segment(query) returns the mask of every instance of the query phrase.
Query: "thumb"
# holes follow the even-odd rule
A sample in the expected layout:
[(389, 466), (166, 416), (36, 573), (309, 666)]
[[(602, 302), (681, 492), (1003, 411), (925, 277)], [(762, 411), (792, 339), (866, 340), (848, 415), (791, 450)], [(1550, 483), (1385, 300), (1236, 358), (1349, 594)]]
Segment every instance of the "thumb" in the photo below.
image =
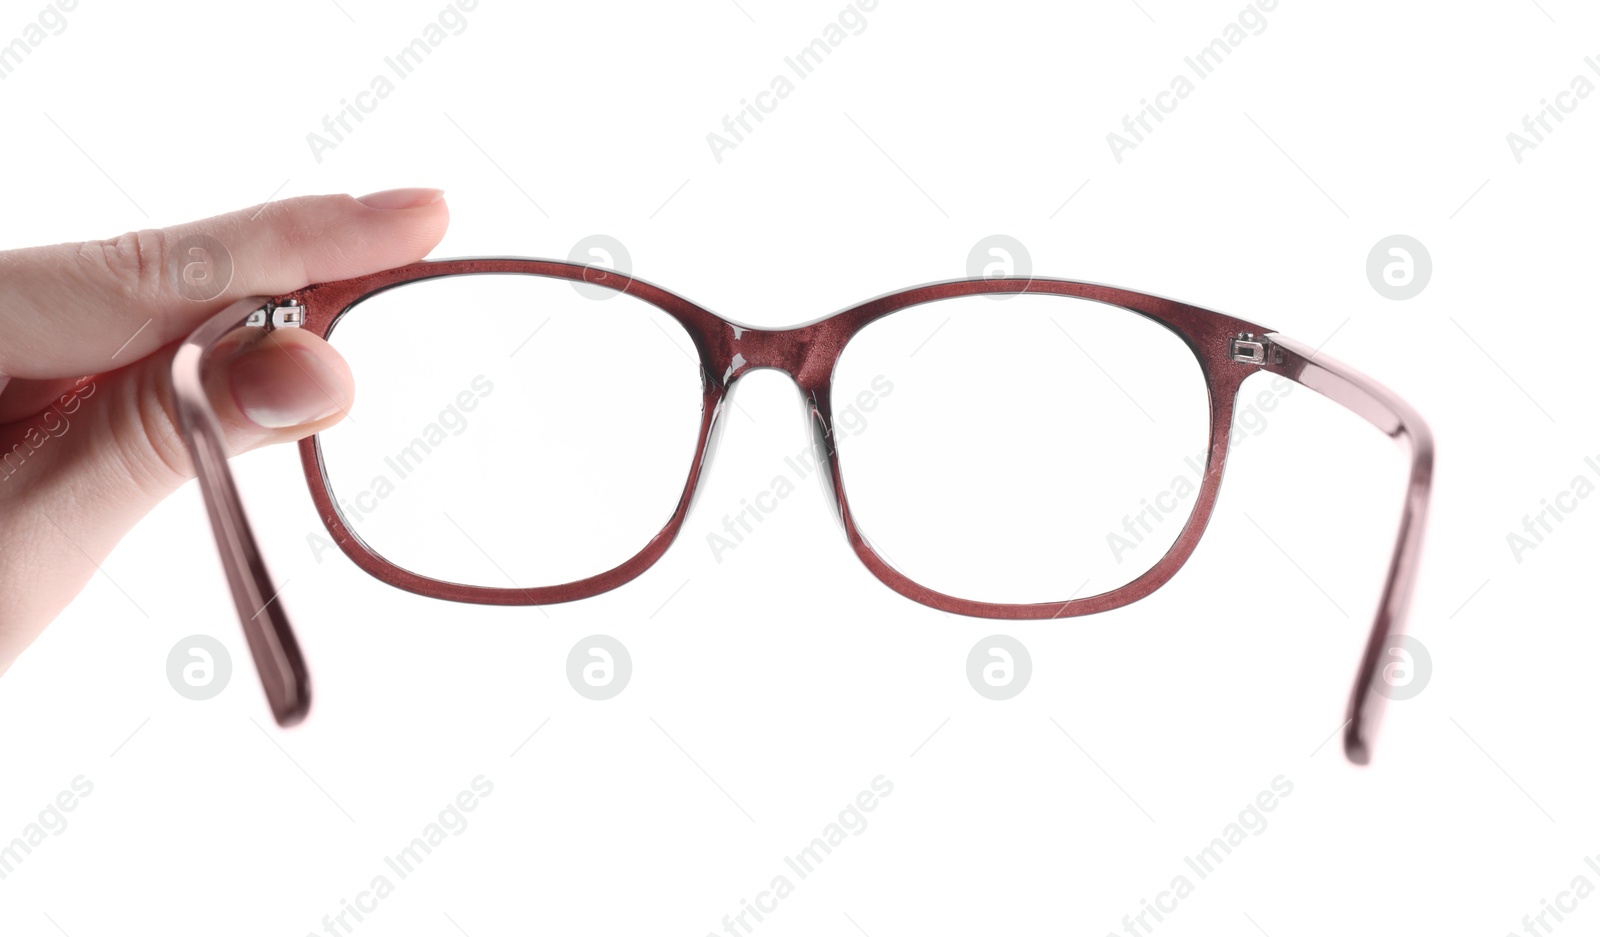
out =
[[(14, 512), (32, 507), (48, 511), (59, 525), (84, 531), (82, 545), (105, 543), (107, 551), (135, 521), (194, 474), (192, 464), (178, 428), (171, 373), (174, 345), (127, 367), (75, 382), (32, 420), (20, 439), (8, 440), (0, 456), (0, 493)], [(353, 379), (346, 361), (321, 338), (293, 329), (238, 329), (216, 345), (205, 368), (207, 394), (231, 456), (272, 443), (294, 441), (331, 426), (344, 417), (354, 399)], [(101, 533), (87, 529), (95, 524), (107, 528)]]
[[(222, 425), (232, 455), (269, 443), (298, 439), (332, 425), (349, 412), (354, 392), (350, 369), (342, 357), (324, 340), (308, 332), (285, 328), (263, 333), (255, 329), (243, 329), (222, 341), (212, 352), (208, 365), (207, 389), (213, 409)], [(186, 462), (176, 466), (183, 478), (193, 474)], [(171, 457), (162, 460), (171, 466)]]
[[(170, 373), (174, 345), (120, 370), (79, 380), (60, 390), (36, 416), (0, 429), (0, 538), (10, 546), (0, 554), (0, 584), (26, 583), (28, 588), (6, 588), (8, 599), (0, 609), (0, 674), (100, 569), (99, 563), (134, 524), (192, 474), (190, 459), (177, 429)], [(220, 343), (207, 369), (207, 391), (231, 454), (307, 436), (339, 422), (353, 401), (353, 384), (348, 366), (329, 344), (310, 334), (287, 328), (248, 338), (244, 329)], [(138, 598), (129, 593), (131, 605), (144, 613)], [(129, 584), (115, 583), (125, 595)]]
[[(48, 589), (21, 590), (0, 614), (0, 671), (20, 647), (11, 639), (19, 629), (37, 633), (97, 570), (97, 564), (136, 522), (193, 474), (190, 458), (177, 427), (171, 372), (173, 345), (124, 368), (59, 387), (39, 414), (0, 431), (0, 499), (5, 505), (0, 534), (10, 544), (27, 537), (31, 549), (0, 554), (0, 583), (28, 575), (30, 569), (51, 569)], [(355, 397), (351, 372), (342, 357), (321, 338), (292, 329), (260, 330), (241, 329), (218, 344), (206, 368), (206, 390), (231, 454), (299, 439), (336, 424), (347, 412)]]

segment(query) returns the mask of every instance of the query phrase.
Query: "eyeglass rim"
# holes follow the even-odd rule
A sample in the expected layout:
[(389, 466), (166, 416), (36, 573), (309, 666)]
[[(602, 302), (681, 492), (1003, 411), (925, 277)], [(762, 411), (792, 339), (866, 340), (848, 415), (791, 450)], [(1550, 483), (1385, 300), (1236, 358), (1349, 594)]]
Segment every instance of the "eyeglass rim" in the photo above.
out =
[[(642, 279), (610, 269), (550, 260), (506, 257), (424, 261), (369, 276), (313, 286), (278, 298), (303, 307), (303, 328), (330, 341), (340, 320), (363, 302), (388, 290), (439, 278), (489, 274), (532, 275), (592, 284), (632, 295), (663, 311), (684, 327), (699, 355), (704, 387), (702, 413), (692, 463), (670, 518), (638, 552), (613, 568), (573, 582), (544, 586), (477, 586), (433, 578), (392, 563), (348, 526), (331, 488), (319, 433), (299, 442), (303, 469), (317, 510), (334, 543), (363, 570), (389, 585), (432, 598), (487, 605), (546, 605), (586, 599), (626, 584), (656, 563), (681, 533), (710, 456), (727, 391), (743, 374), (760, 367), (775, 367), (792, 375), (806, 401), (831, 502), (851, 548), (877, 579), (912, 600), (950, 613), (992, 619), (1043, 619), (1072, 617), (1116, 609), (1147, 596), (1175, 576), (1195, 550), (1214, 509), (1226, 461), (1232, 412), (1239, 385), (1257, 369), (1228, 359), (1229, 341), (1243, 334), (1263, 335), (1261, 326), (1173, 300), (1109, 286), (1047, 277), (960, 278), (896, 290), (800, 325), (774, 329), (743, 325)], [(1048, 602), (1008, 603), (968, 599), (931, 589), (900, 573), (863, 535), (852, 513), (833, 436), (832, 375), (843, 348), (865, 326), (895, 312), (951, 298), (992, 293), (1031, 293), (1067, 296), (1105, 303), (1143, 316), (1169, 329), (1184, 342), (1199, 364), (1208, 394), (1207, 460), (1191, 513), (1173, 544), (1152, 567), (1128, 583), (1095, 595)]]

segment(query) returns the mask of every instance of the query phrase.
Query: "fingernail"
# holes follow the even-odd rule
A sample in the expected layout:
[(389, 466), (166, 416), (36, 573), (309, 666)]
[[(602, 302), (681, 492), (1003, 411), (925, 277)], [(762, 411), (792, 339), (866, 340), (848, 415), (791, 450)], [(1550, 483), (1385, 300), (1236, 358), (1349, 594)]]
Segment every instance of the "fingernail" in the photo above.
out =
[(330, 393), (343, 386), (345, 378), (331, 369), (314, 350), (296, 345), (280, 345), (268, 341), (239, 356), (229, 366), (230, 381), (235, 402), (246, 417), (262, 428), (277, 429), (308, 424), (332, 415), (342, 409)]
[(374, 193), (360, 197), (357, 201), (370, 208), (385, 210), (395, 210), (421, 207), (439, 201), (443, 194), (443, 190), (432, 188), (399, 188)]

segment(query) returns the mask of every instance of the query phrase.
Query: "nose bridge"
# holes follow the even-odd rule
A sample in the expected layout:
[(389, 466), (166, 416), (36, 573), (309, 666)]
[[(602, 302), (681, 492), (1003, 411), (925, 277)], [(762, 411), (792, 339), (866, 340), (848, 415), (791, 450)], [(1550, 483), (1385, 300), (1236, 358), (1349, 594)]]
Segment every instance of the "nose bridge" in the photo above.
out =
[(722, 385), (729, 392), (740, 377), (752, 370), (771, 369), (784, 372), (795, 382), (802, 395), (808, 437), (811, 442), (815, 467), (833, 516), (843, 527), (844, 519), (842, 500), (833, 477), (837, 469), (831, 429), (831, 411), (827, 391), (833, 344), (829, 331), (817, 328), (821, 321), (802, 326), (775, 330), (758, 329), (730, 323), (725, 324), (716, 346), (717, 361), (723, 368)]
[(730, 323), (725, 326), (721, 336), (721, 356), (725, 362), (723, 380), (725, 386), (729, 386), (747, 371), (768, 368), (785, 372), (806, 390), (814, 389), (811, 379), (818, 368), (810, 365), (815, 344), (813, 330), (808, 326), (774, 330), (754, 328)]

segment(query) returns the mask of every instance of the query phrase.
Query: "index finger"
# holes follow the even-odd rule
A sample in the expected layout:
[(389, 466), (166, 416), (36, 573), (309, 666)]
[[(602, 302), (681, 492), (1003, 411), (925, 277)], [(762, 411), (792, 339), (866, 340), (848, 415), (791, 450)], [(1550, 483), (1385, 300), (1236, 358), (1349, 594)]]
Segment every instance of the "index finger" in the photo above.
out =
[(420, 260), (440, 241), (448, 224), (448, 211), (437, 189), (396, 189), (357, 198), (341, 195), (300, 197), (166, 228), (143, 230), (108, 239), (0, 252), (0, 377), (51, 378), (102, 372), (137, 360), (186, 335), (209, 316), (239, 298), (254, 294), (278, 295), (317, 282), (357, 276)]

